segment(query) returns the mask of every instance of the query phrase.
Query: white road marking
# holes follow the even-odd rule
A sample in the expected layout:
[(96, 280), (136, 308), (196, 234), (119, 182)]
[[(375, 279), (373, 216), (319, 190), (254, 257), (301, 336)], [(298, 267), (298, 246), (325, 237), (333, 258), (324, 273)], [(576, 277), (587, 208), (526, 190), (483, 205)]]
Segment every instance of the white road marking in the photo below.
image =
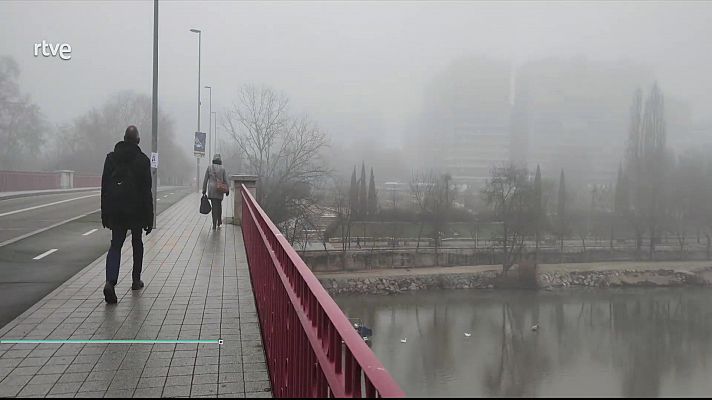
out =
[(99, 209), (93, 211), (56, 223), (51, 225), (23, 235), (8, 240), (0, 243), (0, 248), (35, 235), (46, 231), (59, 226), (79, 219), (98, 212), (101, 210)]
[(39, 255), (33, 258), (33, 260), (39, 260), (59, 250), (57, 249), (51, 249), (46, 252)]
[[(67, 219), (51, 225), (28, 233), (5, 241), (0, 243), (0, 248), (17, 242), (49, 230), (70, 222), (77, 220), (101, 211), (100, 208), (92, 211)], [(100, 190), (95, 193), (100, 194)], [(74, 198), (69, 200), (75, 200)], [(232, 208), (227, 208), (230, 210)]]
[(83, 234), (83, 236), (87, 236), (92, 234), (97, 231), (99, 230), (97, 229), (93, 229)]
[(91, 197), (95, 197), (99, 195), (97, 194), (90, 195), (69, 199), (55, 202), (36, 206), (31, 207), (23, 209), (12, 211), (0, 214), (0, 217), (2, 217), (24, 212), (34, 210), (51, 206), (65, 203), (69, 202), (83, 199)]

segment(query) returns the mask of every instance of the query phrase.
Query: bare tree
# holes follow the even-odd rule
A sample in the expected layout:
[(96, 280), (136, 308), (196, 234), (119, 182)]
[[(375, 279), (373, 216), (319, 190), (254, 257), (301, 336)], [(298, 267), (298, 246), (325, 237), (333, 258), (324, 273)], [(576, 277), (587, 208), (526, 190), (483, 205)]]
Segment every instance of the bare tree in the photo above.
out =
[(669, 163), (666, 151), (666, 132), (663, 95), (655, 83), (642, 111), (642, 95), (639, 89), (635, 94), (633, 104), (631, 108), (631, 120), (627, 153), (626, 173), (629, 177), (632, 192), (629, 212), (631, 221), (636, 234), (636, 253), (640, 253), (643, 231), (647, 229), (650, 237), (649, 248), (649, 259), (654, 259), (655, 247), (659, 232), (662, 216), (665, 206), (663, 202), (664, 195), (663, 186)]
[(347, 190), (345, 183), (338, 179), (334, 179), (332, 189), (332, 198), (330, 201), (332, 205), (332, 211), (336, 216), (336, 221), (331, 227), (338, 230), (341, 238), (342, 253), (346, 252), (350, 238), (350, 233), (353, 211), (350, 199), (350, 190)]
[(436, 176), (432, 171), (421, 173), (413, 171), (409, 186), (411, 194), (418, 208), (419, 220), (419, 230), (416, 251), (417, 252), (420, 246), (424, 226), (428, 219), (429, 209), (429, 200), (432, 196), (432, 192), (435, 190), (436, 182)]
[(453, 187), (450, 185), (451, 177), (448, 173), (437, 177), (434, 188), (430, 193), (430, 196), (426, 202), (429, 212), (431, 224), (433, 232), (436, 265), (439, 265), (439, 253), (442, 242), (443, 236), (447, 234), (450, 215), (454, 198)]
[(666, 202), (666, 216), (669, 222), (668, 227), (676, 239), (680, 258), (684, 258), (684, 253), (689, 230), (695, 224), (702, 229), (704, 225), (705, 215), (705, 209), (710, 207), (706, 204), (712, 200), (709, 196), (710, 192), (705, 174), (705, 165), (708, 156), (694, 151), (681, 155), (671, 172), (666, 185), (671, 189), (666, 193), (668, 197)]
[(538, 262), (540, 242), (540, 237), (546, 215), (544, 211), (543, 202), (542, 184), (540, 167), (538, 164), (537, 166), (533, 188), (533, 208), (532, 222), (534, 227), (535, 245), (535, 262)]
[(573, 235), (577, 236), (581, 244), (582, 254), (582, 258), (584, 261), (587, 254), (587, 239), (592, 233), (591, 220), (593, 216), (593, 207), (587, 204), (585, 200), (587, 196), (584, 191), (582, 196), (572, 196), (572, 201), (568, 211), (565, 214), (570, 230)]
[(503, 254), (503, 269), (505, 274), (521, 256), (525, 245), (524, 241), (531, 227), (533, 189), (528, 179), (528, 172), (513, 165), (493, 168), (490, 179), (482, 192), (487, 204), (493, 208), (497, 219), (502, 223), (502, 236), (499, 240)]
[(704, 183), (697, 188), (699, 188), (698, 201), (695, 202), (696, 206), (695, 209), (700, 211), (696, 216), (703, 227), (704, 233), (706, 240), (706, 257), (708, 260), (712, 259), (712, 176), (712, 162), (708, 159), (704, 168), (703, 177), (699, 181)]
[(647, 213), (647, 223), (650, 236), (649, 249), (649, 258), (653, 261), (660, 222), (664, 208), (662, 191), (665, 178), (667, 160), (665, 151), (666, 137), (663, 96), (656, 83), (646, 102), (642, 131), (645, 136), (645, 156), (643, 164), (647, 174), (647, 191), (650, 195)]
[[(134, 125), (145, 134), (150, 132), (152, 120), (150, 96), (128, 91), (112, 94), (107, 101), (98, 108), (92, 109), (76, 118), (69, 124), (62, 127), (56, 136), (56, 153), (49, 162), (49, 167), (57, 169), (71, 169), (83, 172), (100, 173), (106, 154), (113, 149), (116, 142), (121, 141), (127, 125)], [(182, 184), (190, 178), (192, 172), (188, 156), (176, 143), (174, 125), (172, 119), (164, 113), (159, 113), (159, 127), (161, 159), (159, 178), (162, 184)], [(145, 151), (147, 143), (142, 145)]]
[(619, 167), (616, 184), (614, 190), (614, 198), (613, 211), (610, 216), (610, 241), (609, 245), (611, 250), (613, 249), (613, 245), (616, 227), (620, 225), (620, 220), (626, 217), (629, 212), (629, 190), (626, 177), (623, 172), (623, 168), (621, 164)]
[(282, 224), (294, 218), (305, 219), (304, 213), (312, 209), (315, 204), (311, 191), (312, 187), (327, 176), (328, 171), (324, 164), (322, 154), (328, 144), (327, 137), (308, 116), (295, 117), (289, 114), (287, 98), (268, 87), (247, 85), (240, 89), (237, 100), (225, 114), (223, 121), (223, 126), (242, 153), (243, 163), (248, 172), (258, 176), (257, 199), (276, 224)]
[(475, 258), (475, 264), (479, 263), (478, 249), (478, 245), (480, 232), (480, 223), (478, 217), (474, 215), (471, 222), (468, 226), (468, 232), (473, 243), (473, 255)]
[(626, 153), (626, 161), (624, 173), (624, 179), (628, 183), (627, 190), (631, 193), (624, 197), (630, 202), (624, 207), (630, 223), (635, 233), (636, 249), (636, 258), (639, 259), (642, 246), (642, 239), (644, 228), (644, 219), (641, 206), (644, 201), (644, 193), (642, 181), (644, 171), (642, 163), (645, 148), (642, 133), (642, 92), (639, 88), (635, 93), (630, 110), (630, 117), (629, 134)]
[(31, 102), (28, 96), (21, 94), (18, 81), (20, 71), (18, 65), (11, 57), (0, 57), (0, 144), (0, 168), (16, 169), (35, 164), (32, 160), (37, 160), (40, 155), (39, 151), (47, 129), (47, 125), (39, 107)]

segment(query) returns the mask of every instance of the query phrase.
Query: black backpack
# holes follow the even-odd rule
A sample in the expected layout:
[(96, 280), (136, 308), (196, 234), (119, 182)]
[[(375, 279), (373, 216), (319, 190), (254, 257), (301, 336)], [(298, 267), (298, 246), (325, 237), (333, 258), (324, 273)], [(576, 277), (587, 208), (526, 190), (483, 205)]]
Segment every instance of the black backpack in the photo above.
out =
[(140, 209), (140, 195), (134, 174), (132, 170), (132, 165), (135, 158), (130, 161), (125, 163), (120, 163), (111, 159), (114, 167), (110, 179), (108, 198), (111, 209), (113, 214), (120, 217), (131, 217), (137, 215)]

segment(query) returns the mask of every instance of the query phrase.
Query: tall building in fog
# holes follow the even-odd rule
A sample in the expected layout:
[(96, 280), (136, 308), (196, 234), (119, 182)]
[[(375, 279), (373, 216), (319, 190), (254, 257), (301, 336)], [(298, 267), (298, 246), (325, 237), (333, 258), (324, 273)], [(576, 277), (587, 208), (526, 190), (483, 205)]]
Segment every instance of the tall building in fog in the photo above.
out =
[(481, 186), (487, 180), (494, 165), (503, 164), (509, 161), (510, 133), (510, 72), (508, 63), (482, 58), (471, 58), (458, 61), (453, 64), (434, 79), (426, 90), (424, 106), (417, 132), (411, 144), (415, 147), (416, 162), (422, 166), (451, 174), (454, 183)]
[[(646, 93), (655, 80), (653, 74), (645, 68), (631, 63), (606, 63), (589, 61), (584, 58), (562, 59), (546, 59), (528, 62), (512, 70), (507, 62), (476, 58), (455, 62), (435, 78), (426, 90), (424, 107), (412, 143), (418, 166), (434, 168), (451, 174), (455, 182), (479, 188), (487, 181), (494, 166), (510, 163), (533, 170), (540, 164), (544, 176), (557, 177), (563, 168), (568, 179), (575, 184), (613, 184), (624, 153), (628, 135), (630, 105), (634, 91), (641, 87)], [(672, 149), (678, 151), (691, 141), (689, 113), (685, 105), (666, 95), (666, 117), (669, 143)]]
[(641, 85), (648, 85), (653, 82), (652, 76), (644, 68), (627, 64), (607, 64), (590, 62), (582, 58), (569, 59), (546, 59), (523, 64), (518, 70), (515, 85), (515, 109), (512, 120), (512, 142), (513, 154), (519, 156), (512, 161), (522, 161), (532, 169), (539, 165), (546, 176), (557, 176), (561, 168), (566, 171), (567, 178), (580, 183), (611, 183), (614, 179), (626, 144), (629, 120), (629, 108), (634, 90)]

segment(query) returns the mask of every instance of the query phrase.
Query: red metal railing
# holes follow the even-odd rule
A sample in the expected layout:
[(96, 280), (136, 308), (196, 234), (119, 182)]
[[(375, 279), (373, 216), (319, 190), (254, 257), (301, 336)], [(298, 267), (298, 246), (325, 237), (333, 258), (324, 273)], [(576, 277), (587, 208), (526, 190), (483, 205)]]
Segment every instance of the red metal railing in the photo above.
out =
[(16, 171), (0, 171), (0, 192), (11, 191), (39, 190), (52, 189), (60, 189), (60, 174), (53, 172)]
[(376, 357), (317, 279), (257, 203), (251, 193), (242, 184), (242, 230), (261, 329), (274, 397), (394, 397), (404, 397), (404, 393)]
[(102, 177), (95, 175), (80, 175), (78, 174), (74, 176), (73, 188), (88, 188), (101, 187), (101, 181)]

